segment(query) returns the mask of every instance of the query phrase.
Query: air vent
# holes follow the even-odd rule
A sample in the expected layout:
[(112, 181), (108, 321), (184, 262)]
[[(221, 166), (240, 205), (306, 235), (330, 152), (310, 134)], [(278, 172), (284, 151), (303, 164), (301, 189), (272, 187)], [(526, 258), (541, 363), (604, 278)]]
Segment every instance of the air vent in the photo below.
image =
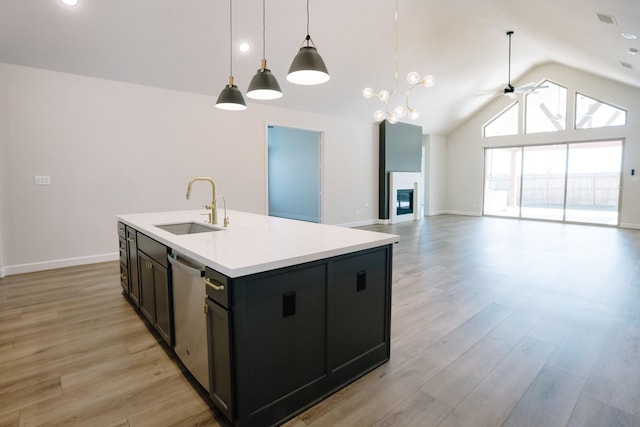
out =
[(615, 18), (611, 15), (602, 14), (596, 12), (597, 17), (600, 22), (606, 24), (617, 25)]
[(624, 68), (633, 69), (633, 65), (630, 63), (626, 63), (628, 62), (621, 61), (620, 63)]

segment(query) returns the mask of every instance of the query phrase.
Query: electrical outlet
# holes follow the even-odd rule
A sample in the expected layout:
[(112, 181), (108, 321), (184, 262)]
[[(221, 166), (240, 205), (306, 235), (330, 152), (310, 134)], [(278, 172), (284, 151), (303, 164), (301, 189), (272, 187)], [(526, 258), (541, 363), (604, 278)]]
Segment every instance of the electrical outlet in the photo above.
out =
[(51, 181), (50, 176), (34, 176), (34, 184), (37, 185), (50, 185), (51, 183)]

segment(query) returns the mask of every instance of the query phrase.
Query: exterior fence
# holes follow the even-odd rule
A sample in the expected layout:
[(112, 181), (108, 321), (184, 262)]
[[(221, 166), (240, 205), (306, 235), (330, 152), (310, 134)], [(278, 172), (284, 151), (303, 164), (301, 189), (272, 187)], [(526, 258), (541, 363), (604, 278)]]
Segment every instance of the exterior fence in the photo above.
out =
[[(620, 176), (619, 173), (586, 173), (584, 174), (569, 174), (567, 181), (567, 208), (607, 210), (618, 210)], [(522, 186), (522, 205), (529, 207), (555, 207), (562, 208), (564, 202), (565, 174), (546, 174), (544, 175), (524, 175)], [(505, 192), (508, 196), (507, 198), (509, 207), (517, 206), (519, 202), (519, 189), (520, 177), (513, 178), (509, 175), (497, 175), (489, 177), (488, 186), (489, 191)]]

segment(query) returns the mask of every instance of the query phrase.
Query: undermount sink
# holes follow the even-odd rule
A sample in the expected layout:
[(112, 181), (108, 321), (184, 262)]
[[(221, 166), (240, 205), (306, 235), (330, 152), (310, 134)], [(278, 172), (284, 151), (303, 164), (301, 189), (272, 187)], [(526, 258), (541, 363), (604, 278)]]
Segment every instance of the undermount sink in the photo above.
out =
[(222, 230), (221, 228), (217, 228), (205, 224), (193, 222), (188, 222), (186, 223), (181, 223), (160, 225), (156, 225), (156, 227), (169, 232), (176, 235), (180, 235), (200, 233), (213, 232)]

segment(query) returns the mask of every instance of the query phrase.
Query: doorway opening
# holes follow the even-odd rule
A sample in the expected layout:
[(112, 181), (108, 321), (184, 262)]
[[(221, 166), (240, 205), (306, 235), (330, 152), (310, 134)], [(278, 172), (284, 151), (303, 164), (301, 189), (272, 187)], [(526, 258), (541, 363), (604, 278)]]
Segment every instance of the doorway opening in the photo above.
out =
[(321, 132), (308, 130), (269, 125), (267, 134), (268, 162), (268, 214), (272, 216), (321, 223)]
[(569, 143), (548, 145), (498, 148), (485, 148), (485, 166), (483, 214), (488, 215), (609, 225), (619, 225), (620, 190), (623, 144), (622, 140)]

